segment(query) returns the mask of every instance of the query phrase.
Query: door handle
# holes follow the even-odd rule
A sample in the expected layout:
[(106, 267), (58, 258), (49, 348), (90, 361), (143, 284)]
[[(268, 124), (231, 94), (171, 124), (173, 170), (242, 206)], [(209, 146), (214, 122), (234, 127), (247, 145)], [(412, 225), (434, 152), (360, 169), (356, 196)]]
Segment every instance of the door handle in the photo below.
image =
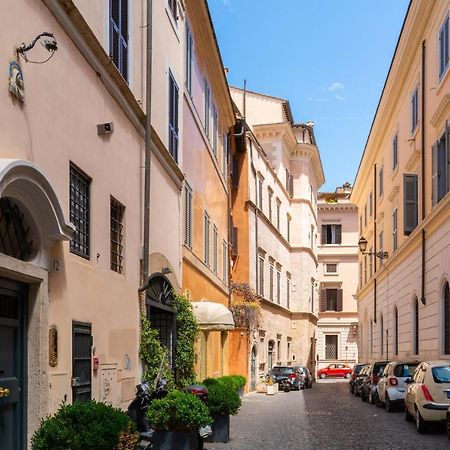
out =
[(10, 394), (10, 390), (7, 388), (0, 387), (0, 398), (4, 397), (8, 397)]

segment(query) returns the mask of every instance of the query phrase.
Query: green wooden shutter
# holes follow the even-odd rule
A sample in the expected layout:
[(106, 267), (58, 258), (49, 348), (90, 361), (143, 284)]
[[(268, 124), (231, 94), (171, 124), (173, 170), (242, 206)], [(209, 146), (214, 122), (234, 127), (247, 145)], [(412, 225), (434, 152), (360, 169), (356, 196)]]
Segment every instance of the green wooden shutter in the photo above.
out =
[(417, 227), (418, 221), (418, 179), (417, 175), (413, 174), (403, 174), (403, 199), (404, 215), (403, 213), (404, 221), (404, 234), (408, 236)]

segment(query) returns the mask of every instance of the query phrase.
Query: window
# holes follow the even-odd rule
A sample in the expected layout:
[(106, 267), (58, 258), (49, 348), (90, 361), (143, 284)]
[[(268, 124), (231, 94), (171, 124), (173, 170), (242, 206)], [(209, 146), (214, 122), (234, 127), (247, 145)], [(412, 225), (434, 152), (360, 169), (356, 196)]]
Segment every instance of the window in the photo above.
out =
[(413, 348), (412, 353), (416, 355), (419, 354), (419, 306), (418, 299), (416, 296), (413, 305)]
[(214, 225), (213, 230), (213, 270), (217, 275), (218, 271), (218, 230), (216, 226), (217, 225)]
[(70, 251), (88, 259), (90, 254), (90, 187), (91, 179), (74, 165), (70, 163), (70, 221), (75, 227), (75, 231), (70, 242)]
[(338, 272), (338, 264), (336, 263), (325, 263), (325, 274), (328, 275), (333, 274), (331, 275), (336, 275)]
[(372, 214), (373, 207), (372, 202), (372, 191), (369, 195), (369, 215), (371, 218)]
[(272, 222), (272, 202), (273, 192), (271, 188), (269, 186), (268, 189), (268, 200), (269, 218), (270, 222)]
[(228, 141), (226, 133), (224, 131), (222, 139), (222, 173), (225, 178), (227, 174), (227, 170), (228, 150)]
[(447, 193), (450, 186), (450, 174), (447, 168), (450, 164), (449, 157), (450, 159), (450, 127), (447, 121), (446, 124), (444, 133), (432, 147), (432, 202), (433, 206), (440, 202)]
[[(380, 231), (379, 236), (379, 247), (380, 251), (383, 251), (383, 244), (384, 246), (383, 237), (383, 231)], [(379, 259), (381, 260), (379, 262), (380, 266), (383, 265), (383, 259)]]
[(117, 68), (124, 78), (128, 83), (128, 4), (128, 0), (110, 0), (110, 47), (109, 51), (110, 57)]
[(287, 343), (287, 361), (290, 361), (291, 357), (291, 343), (289, 340)]
[(272, 302), (274, 299), (274, 268), (273, 264), (270, 264), (269, 275), (269, 298)]
[(277, 204), (277, 226), (278, 232), (280, 229), (280, 215), (281, 201), (277, 198), (276, 202)]
[(398, 219), (397, 209), (395, 209), (393, 210), (392, 219), (392, 225), (393, 245), (393, 251), (395, 251), (396, 250), (398, 246), (397, 233), (397, 217)]
[(322, 225), (322, 232), (321, 241), (322, 245), (337, 244), (341, 244), (342, 238), (341, 225), (333, 224), (328, 225)]
[(193, 218), (192, 211), (193, 213), (192, 204), (193, 199), (192, 194), (192, 190), (190, 186), (185, 182), (184, 195), (184, 243), (188, 248), (192, 249), (192, 238), (193, 232), (192, 228), (193, 222)]
[(394, 312), (394, 354), (397, 355), (398, 355), (398, 309), (399, 308), (395, 307)]
[(207, 212), (204, 212), (204, 262), (209, 268), (210, 264), (210, 217)]
[(325, 359), (328, 360), (336, 360), (338, 357), (338, 336), (336, 335), (325, 335)]
[(397, 167), (398, 163), (398, 135), (396, 135), (393, 140), (392, 147), (392, 168), (394, 171)]
[(223, 272), (222, 277), (223, 275), (223, 280), (226, 284), (228, 281), (228, 247), (227, 243), (224, 239), (222, 242), (222, 268)]
[(172, 14), (174, 19), (177, 20), (177, 0), (168, 0), (168, 5), (170, 10)]
[(383, 355), (384, 349), (384, 326), (383, 315), (381, 315), (380, 318), (380, 351), (381, 355)]
[(280, 270), (277, 270), (277, 303), (280, 304), (281, 302), (281, 275)]
[(216, 159), (217, 159), (218, 155), (217, 153), (218, 137), (218, 113), (216, 108), (213, 104), (213, 130), (212, 143), (213, 153)]
[(281, 361), (281, 341), (279, 340), (277, 340), (277, 357), (278, 361)]
[(450, 354), (450, 299), (449, 284), (450, 283), (446, 282), (443, 289), (443, 296), (444, 318), (444, 343), (443, 348), (446, 355)]
[(412, 111), (411, 120), (412, 120), (411, 127), (411, 132), (414, 132), (417, 126), (418, 122), (418, 87), (416, 87), (412, 95), (411, 104), (411, 113)]
[(290, 294), (291, 286), (290, 288), (291, 280), (291, 276), (288, 272), (287, 274), (287, 278), (286, 291), (286, 295), (287, 307), (289, 310), (290, 306)]
[(263, 179), (260, 177), (258, 177), (258, 206), (261, 211), (262, 211), (263, 207)]
[(324, 289), (321, 289), (320, 294), (320, 311), (335, 311), (339, 312), (343, 310), (343, 293), (342, 289), (332, 288), (328, 288)]
[(379, 174), (379, 197), (383, 196), (384, 188), (384, 170), (383, 165), (380, 169)]
[(123, 224), (125, 208), (120, 202), (111, 197), (110, 202), (110, 252), (111, 252), (110, 257), (111, 270), (112, 270), (121, 274), (123, 271)]
[(439, 77), (441, 80), (448, 67), (449, 61), (449, 16), (447, 16), (439, 32)]
[(205, 132), (209, 140), (210, 132), (210, 108), (211, 98), (210, 100), (211, 95), (209, 86), (207, 81), (205, 80), (204, 85), (205, 83), (205, 94), (204, 101), (205, 99), (204, 111), (205, 115), (204, 120), (204, 126)]
[(169, 152), (175, 161), (178, 162), (178, 110), (179, 90), (177, 85), (171, 72), (169, 70)]
[(259, 280), (258, 287), (258, 294), (264, 297), (264, 257), (261, 253), (259, 256), (259, 277), (258, 282)]
[(287, 214), (287, 241), (290, 242), (290, 228), (291, 218), (289, 214)]
[(186, 24), (186, 62), (185, 71), (186, 69), (185, 78), (186, 88), (190, 96), (192, 96), (192, 77), (193, 55), (193, 40), (192, 33), (187, 23)]
[(404, 203), (403, 207), (404, 229), (404, 234), (407, 236), (411, 234), (418, 224), (418, 179), (417, 175), (413, 174), (403, 174), (403, 187)]

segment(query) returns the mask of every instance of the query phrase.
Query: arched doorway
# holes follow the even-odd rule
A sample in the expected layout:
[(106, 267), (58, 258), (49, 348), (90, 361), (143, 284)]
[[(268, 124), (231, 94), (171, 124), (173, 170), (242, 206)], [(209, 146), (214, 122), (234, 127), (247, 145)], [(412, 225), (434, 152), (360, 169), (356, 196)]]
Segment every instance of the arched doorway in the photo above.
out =
[(173, 307), (174, 301), (173, 289), (172, 285), (165, 275), (161, 273), (154, 273), (149, 277), (148, 286), (146, 293), (146, 303), (147, 317), (153, 328), (158, 330), (161, 343), (168, 348), (168, 362), (173, 371), (174, 369), (174, 356), (176, 341), (176, 312)]
[(254, 344), (251, 351), (250, 360), (250, 390), (255, 390), (257, 381), (256, 378), (256, 363), (257, 351), (256, 344)]

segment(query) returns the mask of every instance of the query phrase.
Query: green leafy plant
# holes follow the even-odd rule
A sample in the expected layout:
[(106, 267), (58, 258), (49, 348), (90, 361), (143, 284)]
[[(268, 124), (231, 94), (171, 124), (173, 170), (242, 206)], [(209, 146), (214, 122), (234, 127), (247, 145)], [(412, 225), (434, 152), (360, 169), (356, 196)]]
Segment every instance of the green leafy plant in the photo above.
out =
[[(55, 414), (44, 419), (32, 438), (32, 450), (110, 450), (116, 448), (121, 433), (131, 433), (130, 438), (134, 432), (134, 425), (123, 411), (106, 404), (94, 401), (76, 402), (70, 405), (62, 404)], [(121, 446), (122, 449), (128, 448)]]
[(207, 407), (201, 400), (191, 393), (173, 390), (165, 398), (153, 401), (150, 405), (147, 412), (147, 418), (156, 431), (194, 431), (203, 426), (210, 425), (212, 420)]
[(242, 376), (238, 375), (230, 375), (228, 376), (224, 376), (220, 377), (217, 379), (220, 383), (225, 384), (236, 391), (236, 392), (242, 389), (246, 382), (246, 378)]
[(177, 386), (183, 388), (195, 382), (195, 364), (197, 360), (197, 355), (195, 349), (195, 344), (199, 334), (199, 328), (198, 323), (194, 315), (192, 305), (189, 299), (185, 295), (179, 294), (174, 297), (174, 307), (177, 312), (176, 318), (177, 326), (177, 332), (175, 366), (177, 373)]
[(235, 303), (230, 307), (236, 326), (240, 328), (244, 328), (250, 331), (258, 329), (262, 318), (262, 312), (260, 304), (262, 297), (258, 294), (246, 283), (231, 283), (231, 291), (238, 296), (242, 298), (242, 303)]
[(241, 405), (241, 400), (236, 390), (231, 384), (218, 382), (211, 384), (208, 388), (208, 399), (207, 406), (212, 417), (215, 417), (219, 415), (228, 414), (233, 415), (237, 413)]
[(206, 386), (208, 388), (212, 385), (220, 383), (219, 382), (217, 378), (207, 378), (200, 383), (199, 384)]

